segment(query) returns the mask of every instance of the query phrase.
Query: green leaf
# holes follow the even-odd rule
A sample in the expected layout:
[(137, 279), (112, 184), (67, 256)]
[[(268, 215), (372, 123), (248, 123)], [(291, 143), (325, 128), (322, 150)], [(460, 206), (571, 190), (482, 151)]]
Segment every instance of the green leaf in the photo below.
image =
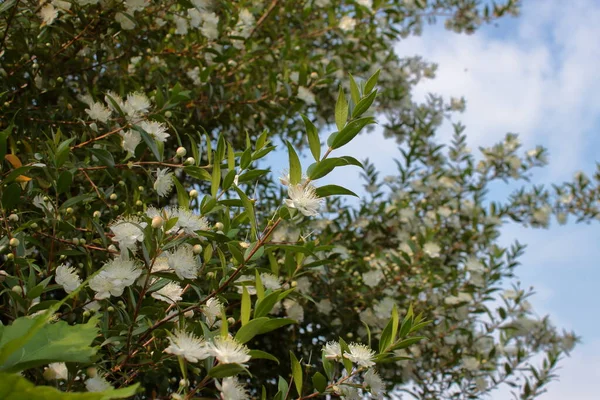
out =
[(33, 318), (19, 318), (11, 325), (4, 327), (2, 336), (0, 340), (0, 371), (15, 372), (53, 362), (89, 362), (91, 357), (96, 353), (96, 348), (89, 347), (99, 331), (96, 326), (97, 319), (91, 319), (87, 324), (69, 325), (64, 321), (59, 321), (55, 323), (46, 323), (32, 335), (27, 333), (34, 330), (34, 324), (41, 323), (47, 319), (46, 314)]
[(250, 321), (239, 329), (235, 336), (235, 339), (242, 344), (247, 342), (255, 336), (260, 333), (260, 331), (264, 324), (269, 321), (269, 317), (260, 317), (262, 318), (257, 318)]
[(378, 69), (367, 81), (364, 87), (364, 93), (369, 95), (374, 88), (377, 83), (380, 74), (380, 70)]
[(289, 318), (273, 318), (263, 324), (259, 331), (259, 334), (264, 334), (284, 326), (297, 323), (297, 321)]
[(207, 181), (211, 181), (212, 177), (210, 173), (208, 173), (205, 169), (195, 166), (186, 166), (188, 167), (184, 167), (184, 172), (190, 176), (197, 179)]
[(257, 226), (256, 217), (253, 204), (244, 192), (236, 186), (234, 188), (238, 194), (242, 202), (248, 216), (251, 227), (251, 234), (252, 238), (256, 238), (257, 234)]
[(259, 350), (250, 350), (248, 354), (253, 358), (251, 359), (267, 359), (275, 362), (279, 365), (279, 361), (276, 357), (269, 353)]
[(350, 91), (352, 100), (356, 106), (360, 100), (360, 92), (355, 80), (353, 76), (351, 74), (349, 75), (350, 79)]
[(20, 185), (18, 183), (14, 183), (6, 187), (2, 192), (2, 206), (6, 212), (10, 212), (20, 201), (21, 189)]
[(94, 148), (87, 148), (87, 149), (92, 155), (96, 157), (101, 164), (110, 167), (108, 168), (113, 168), (115, 164), (114, 159), (111, 153), (106, 150), (102, 149)]
[(352, 370), (352, 363), (348, 358), (343, 355), (346, 353), (350, 353), (349, 347), (348, 346), (346, 342), (340, 337), (339, 340), (342, 356), (342, 361), (345, 368), (348, 374), (350, 374)]
[(352, 116), (354, 118), (358, 117), (368, 110), (371, 105), (376, 97), (378, 92), (374, 91), (366, 97), (361, 100), (360, 101), (356, 106), (353, 111)]
[(399, 335), (400, 338), (404, 338), (410, 331), (411, 330), (414, 317), (414, 313), (412, 305), (412, 303), (409, 307), (409, 308), (405, 317), (402, 322)]
[(348, 104), (342, 87), (340, 86), (337, 100), (335, 110), (335, 120), (338, 131), (341, 131), (345, 125), (348, 117)]
[(313, 156), (316, 161), (320, 161), (320, 156), (321, 146), (317, 128), (315, 126), (305, 115), (301, 114), (301, 116), (305, 124), (309, 147)]
[(335, 168), (339, 166), (354, 165), (359, 165), (362, 169), (362, 164), (354, 158), (349, 156), (344, 157), (336, 158), (328, 158), (316, 163), (312, 164), (307, 170), (307, 175), (311, 180), (315, 180), (321, 178), (325, 176)]
[(299, 397), (302, 397), (303, 375), (302, 367), (300, 363), (292, 351), (289, 351), (291, 363), (292, 375), (297, 392)]
[(17, 0), (8, 0), (1, 4), (0, 5), (0, 14), (1, 14), (7, 11), (15, 4)]
[(221, 181), (221, 170), (220, 161), (215, 155), (215, 163), (214, 161), (212, 168), (213, 166), (211, 181), (211, 194), (213, 198), (216, 198), (218, 193), (219, 188)]
[(279, 299), (280, 289), (267, 295), (262, 299), (257, 299), (255, 305), (254, 314), (254, 318), (259, 318), (267, 315), (272, 309)]
[(134, 129), (139, 132), (143, 140), (151, 151), (157, 161), (163, 161), (162, 158), (161, 154), (158, 149), (156, 142), (153, 137), (152, 137), (143, 129), (137, 125), (133, 125), (133, 129)]
[(353, 121), (347, 124), (342, 130), (337, 133), (330, 146), (331, 148), (336, 149), (341, 147), (349, 142), (367, 125), (374, 123), (375, 119), (372, 117), (365, 117)]
[(59, 194), (67, 192), (70, 188), (73, 180), (73, 176), (71, 172), (67, 170), (61, 173), (58, 178), (57, 181), (56, 185), (57, 189), (57, 193)]
[(75, 140), (75, 136), (60, 143), (58, 147), (57, 148), (55, 155), (55, 164), (57, 168), (61, 167), (66, 161), (70, 152), (70, 144)]
[(229, 142), (227, 142), (227, 166), (230, 171), (235, 170), (235, 153), (232, 144)]
[[(260, 274), (258, 270), (259, 269), (255, 269), (255, 285), (257, 297), (257, 299), (261, 300), (264, 298), (265, 294), (264, 288)], [(248, 250), (258, 245), (258, 242), (252, 245)], [(264, 252), (264, 248), (260, 248), (263, 250)]]
[(316, 390), (320, 393), (322, 393), (326, 390), (327, 386), (327, 380), (325, 376), (319, 372), (316, 372), (312, 377), (312, 382), (315, 389)]
[(249, 371), (240, 364), (221, 364), (212, 368), (208, 371), (208, 375), (214, 378), (223, 378), (236, 375), (243, 373), (250, 375)]
[(289, 141), (286, 141), (287, 146), (289, 155), (289, 166), (290, 184), (295, 185), (301, 182), (302, 172), (301, 164), (297, 154), (295, 150)]
[(398, 310), (396, 304), (393, 305), (392, 312), (391, 320), (392, 322), (392, 331), (391, 340), (394, 341), (396, 340), (396, 336), (398, 331), (399, 319)]
[(315, 192), (318, 197), (325, 197), (333, 195), (350, 195), (358, 197), (355, 193), (347, 189), (340, 186), (334, 185), (326, 185), (316, 189)]
[(390, 351), (392, 351), (405, 348), (422, 340), (426, 338), (423, 336), (419, 336), (417, 337), (413, 337), (406, 339), (402, 340), (391, 346)]
[(176, 187), (178, 202), (179, 206), (184, 209), (189, 209), (189, 205), (190, 201), (189, 196), (187, 192), (179, 181), (179, 180), (175, 175), (171, 175), (174, 183)]
[(249, 321), (250, 320), (251, 304), (250, 296), (246, 287), (247, 286), (243, 286), (243, 291), (241, 301), (241, 315), (240, 317), (242, 326), (246, 325)]
[[(7, 128), (0, 132), (0, 162), (3, 161), (7, 151), (7, 142), (8, 138), (12, 132), (14, 125), (15, 124), (11, 122), (11, 123)], [(0, 4), (0, 8), (2, 7)]]
[(256, 170), (251, 170), (247, 172), (240, 175), (239, 175), (238, 179), (238, 183), (241, 183), (254, 180), (263, 176), (270, 172), (270, 170), (268, 169), (254, 169)]
[(4, 400), (100, 400), (123, 399), (133, 396), (139, 388), (139, 384), (134, 385), (118, 389), (111, 389), (101, 392), (63, 392), (49, 386), (36, 386), (23, 377), (17, 374), (0, 373), (0, 398)]

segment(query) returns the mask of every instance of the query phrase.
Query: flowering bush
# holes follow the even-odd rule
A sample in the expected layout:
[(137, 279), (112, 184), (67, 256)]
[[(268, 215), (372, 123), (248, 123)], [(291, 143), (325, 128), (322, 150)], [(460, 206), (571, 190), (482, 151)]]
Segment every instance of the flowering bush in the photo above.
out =
[[(559, 333), (546, 318), (537, 319), (526, 299), (532, 294), (516, 286), (497, 295), (512, 282), (523, 245), (500, 248), (498, 227), (507, 219), (543, 228), (554, 213), (562, 223), (570, 214), (585, 222), (597, 217), (600, 191), (585, 174), (554, 188), (524, 187), (506, 201), (485, 202), (486, 188), (495, 180), (526, 180), (531, 169), (545, 165), (545, 150), (540, 147), (519, 155), (520, 143), (515, 135), (474, 157), (467, 148), (462, 126), (456, 126), (452, 144), (446, 148), (435, 141), (435, 131), (447, 114), (464, 109), (463, 100), (432, 97), (426, 104), (413, 104), (409, 91), (420, 79), (434, 77), (435, 67), (417, 58), (401, 58), (392, 52), (393, 43), (441, 17), (453, 31), (472, 33), (480, 24), (517, 11), (516, 1), (481, 6), (469, 0), (279, 1), (179, 1), (111, 0), (41, 1), (8, 0), (0, 3), (0, 65), (1, 254), (0, 397), (8, 399), (208, 398), (235, 399), (384, 398), (403, 391), (417, 398), (475, 398), (508, 383), (526, 400), (543, 392), (561, 358), (578, 341), (573, 333)], [(401, 146), (398, 175), (381, 179), (370, 164), (345, 155), (343, 147), (377, 121)], [(341, 199), (355, 194), (340, 185), (321, 185), (318, 180), (338, 168), (362, 168), (369, 197), (353, 208)], [(277, 148), (288, 153), (289, 169), (278, 178), (264, 164), (264, 158)], [(297, 151), (309, 152), (315, 162), (303, 167)]]

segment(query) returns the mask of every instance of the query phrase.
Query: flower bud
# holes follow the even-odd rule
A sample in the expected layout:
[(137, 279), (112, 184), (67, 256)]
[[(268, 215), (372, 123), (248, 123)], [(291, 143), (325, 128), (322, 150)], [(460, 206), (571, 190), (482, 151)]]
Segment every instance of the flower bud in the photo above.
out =
[(110, 200), (116, 200), (118, 197), (116, 193), (112, 193), (109, 197)]
[(86, 371), (86, 374), (91, 378), (93, 378), (97, 376), (97, 369), (94, 367), (88, 367)]
[(187, 154), (187, 150), (183, 147), (178, 147), (176, 151), (176, 155), (179, 157), (183, 157)]
[(201, 245), (199, 244), (197, 244), (193, 246), (193, 250), (194, 254), (199, 254), (201, 253), (203, 249)]
[(117, 183), (121, 186), (125, 186), (125, 182), (122, 180), (121, 180)]
[(170, 118), (172, 116), (172, 112), (170, 111), (166, 111), (165, 113), (165, 117)]
[(194, 312), (193, 310), (189, 310), (184, 313), (184, 317), (187, 318), (192, 318), (194, 316)]
[(19, 239), (15, 238), (11, 238), (9, 242), (9, 244), (11, 247), (15, 247), (19, 246), (20, 242)]
[(69, 207), (66, 209), (66, 213), (68, 214), (72, 214), (74, 212), (73, 208)]
[(112, 206), (113, 210), (118, 211), (119, 210), (119, 206), (118, 205), (114, 205)]
[(34, 222), (35, 223), (33, 223), (29, 226), (33, 229), (37, 229), (38, 228), (38, 224)]
[(16, 285), (11, 288), (11, 289), (14, 293), (21, 294), (23, 293), (23, 289), (18, 285)]
[(89, 318), (91, 314), (90, 315), (90, 311), (86, 310), (82, 313), (83, 317), (88, 318)]
[(163, 226), (164, 222), (163, 218), (159, 216), (155, 216), (152, 220), (152, 227), (155, 229), (157, 229)]
[(107, 311), (110, 312), (114, 312), (115, 310), (113, 306), (109, 306), (108, 308), (107, 306)]
[(144, 187), (142, 186), (138, 186), (138, 190), (141, 192), (145, 191), (144, 190)]
[(78, 238), (74, 238), (73, 237), (72, 242), (74, 245), (78, 245), (79, 244), (79, 240)]
[(6, 278), (7, 276), (8, 278), (8, 273), (6, 271), (0, 270), (0, 283), (4, 282)]
[(140, 200), (137, 200), (136, 202), (136, 206), (141, 207), (143, 204), (144, 203)]
[(86, 240), (84, 238), (80, 238), (79, 240), (79, 244), (81, 245), (85, 245), (86, 244)]
[(187, 165), (191, 165), (195, 164), (195, 159), (193, 157), (189, 157), (185, 160), (184, 164)]
[(112, 252), (116, 252), (118, 251), (116, 247), (117, 246), (115, 246), (112, 244), (108, 246), (108, 250)]
[(54, 380), (56, 380), (57, 376), (55, 371), (51, 368), (46, 368), (43, 373), (43, 377), (44, 379), (49, 381)]
[(10, 220), (8, 221), (14, 222), (18, 222), (19, 220), (19, 219), (18, 215), (14, 214), (10, 214), (8, 218)]
[(223, 223), (219, 222), (218, 221), (215, 225), (215, 229), (222, 231), (224, 228), (224, 227)]
[(194, 189), (189, 192), (190, 199), (191, 198), (193, 199), (198, 197), (198, 191)]
[(93, 218), (97, 218), (96, 219), (100, 218), (101, 214), (101, 212), (99, 211), (95, 211), (93, 214)]

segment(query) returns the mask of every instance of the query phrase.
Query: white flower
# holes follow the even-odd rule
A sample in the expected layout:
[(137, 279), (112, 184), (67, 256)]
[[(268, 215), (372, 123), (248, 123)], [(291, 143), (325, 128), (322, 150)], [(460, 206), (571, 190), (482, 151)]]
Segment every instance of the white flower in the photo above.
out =
[(193, 211), (182, 208), (177, 209), (172, 217), (179, 217), (174, 228), (177, 231), (181, 230), (190, 235), (197, 236), (196, 231), (205, 231), (209, 230), (209, 225), (208, 220), (204, 217), (194, 214)]
[(348, 347), (351, 352), (345, 352), (344, 355), (346, 358), (360, 366), (368, 368), (376, 364), (372, 360), (375, 355), (375, 352), (364, 344), (351, 343)]
[(433, 258), (439, 257), (441, 249), (439, 245), (435, 243), (431, 242), (428, 242), (423, 245), (423, 251), (429, 256)]
[(53, 209), (53, 205), (52, 204), (49, 200), (45, 200), (43, 195), (36, 195), (33, 200), (33, 204), (34, 206), (43, 210), (49, 210)]
[(179, 284), (174, 282), (170, 282), (159, 290), (150, 295), (154, 298), (163, 301), (169, 304), (174, 304), (182, 299), (181, 294), (182, 296), (183, 290)]
[(463, 365), (463, 369), (464, 368), (470, 371), (474, 371), (478, 369), (480, 364), (478, 360), (476, 358), (472, 357), (463, 357), (462, 361)]
[(202, 13), (202, 16), (204, 21), (200, 30), (203, 36), (204, 36), (209, 40), (216, 40), (219, 36), (218, 25), (219, 27), (219, 17), (213, 12)]
[(217, 381), (217, 387), (221, 392), (221, 400), (245, 400), (250, 398), (243, 385), (239, 381), (237, 377), (228, 377), (223, 379), (222, 383), (219, 385)]
[(294, 208), (301, 212), (304, 216), (316, 216), (324, 200), (316, 196), (315, 189), (312, 185), (307, 185), (304, 187), (300, 183), (295, 185), (289, 185), (288, 190), (288, 196), (291, 198), (285, 200), (285, 204), (290, 208)]
[(94, 102), (89, 108), (85, 110), (89, 117), (92, 119), (105, 123), (107, 122), (111, 115), (111, 110), (102, 104), (98, 102)]
[(339, 343), (334, 341), (330, 341), (324, 346), (322, 350), (325, 352), (325, 358), (330, 359), (336, 360), (341, 359), (342, 356), (342, 352), (341, 347)]
[(51, 25), (58, 16), (58, 10), (51, 4), (46, 4), (40, 9), (39, 14), (42, 19), (44, 25)]
[(174, 184), (173, 173), (169, 172), (169, 168), (160, 169), (160, 167), (157, 171), (157, 177), (154, 183), (154, 188), (160, 197), (164, 197), (168, 195), (171, 191)]
[(381, 378), (374, 369), (369, 369), (364, 376), (364, 384), (368, 387), (371, 394), (376, 395), (382, 394), (385, 388), (385, 384)]
[(192, 333), (189, 333), (181, 330), (177, 330), (174, 335), (168, 337), (170, 344), (164, 351), (166, 353), (184, 357), (187, 361), (194, 363), (207, 358), (210, 356), (209, 350), (204, 340), (196, 336)]
[(314, 4), (318, 7), (326, 7), (330, 5), (330, 1), (332, 0), (315, 0)]
[(300, 304), (293, 300), (288, 298), (283, 301), (283, 306), (286, 311), (286, 315), (290, 318), (295, 320), (298, 322), (302, 322), (304, 319), (304, 309)]
[(465, 264), (466, 269), (471, 272), (484, 272), (485, 268), (483, 264), (475, 257), (471, 256), (471, 258), (470, 256)]
[(126, 30), (131, 30), (135, 28), (135, 22), (123, 13), (121, 12), (117, 12), (115, 16), (115, 21), (119, 23), (121, 25), (121, 29)]
[(142, 270), (137, 268), (136, 264), (133, 260), (114, 259), (105, 264), (100, 272), (90, 280), (89, 287), (97, 293), (95, 298), (99, 300), (108, 298), (112, 295), (117, 297), (122, 295), (125, 288), (134, 284), (136, 279), (141, 275)]
[(164, 123), (153, 121), (143, 121), (140, 125), (140, 127), (156, 140), (161, 142), (165, 142), (170, 135), (167, 133), (167, 129)]
[(68, 371), (65, 363), (63, 362), (54, 362), (56, 363), (51, 363), (48, 365), (48, 369), (49, 369), (53, 372), (54, 378), (54, 379), (59, 380), (67, 380), (68, 378)]
[(450, 305), (455, 305), (463, 303), (468, 303), (472, 301), (472, 296), (468, 293), (461, 292), (456, 296), (450, 296), (444, 299), (445, 304)]
[(308, 105), (312, 105), (316, 104), (315, 96), (308, 88), (301, 86), (298, 87), (298, 92), (297, 97)]
[(176, 25), (176, 29), (175, 33), (179, 35), (183, 35), (187, 34), (188, 30), (188, 20), (184, 18), (176, 15), (175, 14), (174, 19)]
[(56, 268), (55, 275), (55, 279), (56, 283), (62, 286), (67, 293), (71, 293), (72, 292), (79, 287), (82, 283), (81, 279), (78, 276), (74, 267), (69, 267), (63, 264)]
[(339, 28), (343, 31), (347, 32), (348, 31), (354, 30), (356, 23), (357, 23), (355, 19), (348, 16), (343, 16), (345, 17), (342, 17), (339, 24)]
[(175, 272), (180, 279), (193, 279), (197, 277), (198, 267), (191, 245), (183, 245), (171, 252), (167, 253), (168, 264)]
[(69, 2), (61, 0), (52, 0), (52, 5), (53, 5), (60, 9), (64, 11), (68, 11), (71, 7), (73, 5)]
[(377, 269), (378, 270), (373, 270), (362, 274), (363, 282), (368, 286), (373, 288), (377, 286), (379, 283), (384, 277), (384, 275), (382, 271)]
[(486, 390), (488, 386), (488, 383), (486, 378), (482, 376), (480, 376), (476, 378), (475, 383), (477, 391), (482, 392)]
[(102, 377), (98, 375), (98, 376), (89, 379), (85, 381), (85, 385), (87, 390), (90, 392), (102, 392), (108, 390), (113, 389), (111, 385)]
[(216, 321), (220, 318), (221, 314), (221, 309), (222, 305), (218, 299), (213, 297), (214, 298), (210, 298), (202, 308), (202, 311), (206, 317), (207, 323), (210, 327), (215, 324)]
[(114, 111), (119, 112), (119, 111), (115, 105), (117, 106), (123, 111), (125, 104), (120, 96), (116, 93), (112, 91), (108, 91), (105, 93), (105, 97), (104, 99), (109, 108)]
[(358, 389), (352, 386), (344, 385), (343, 385), (339, 387), (339, 393), (343, 396), (344, 400), (361, 400), (361, 397), (358, 391)]
[(191, 27), (195, 28), (199, 27), (202, 21), (202, 14), (199, 10), (195, 8), (192, 8), (187, 10), (188, 16), (190, 19), (189, 23)]
[(120, 133), (123, 139), (122, 142), (123, 149), (127, 151), (131, 155), (135, 155), (135, 150), (142, 140), (140, 133), (134, 130), (129, 130)]
[(369, 9), (370, 11), (372, 8), (372, 0), (356, 0), (357, 4), (358, 4)]
[(261, 273), (260, 276), (263, 285), (265, 289), (269, 290), (276, 290), (281, 288), (281, 283), (278, 277), (272, 274), (266, 273)]
[(96, 312), (96, 311), (100, 310), (101, 306), (100, 305), (97, 301), (92, 301), (84, 305), (84, 309), (92, 312)]
[(145, 0), (126, 0), (125, 3), (127, 10), (131, 13), (135, 12), (136, 11), (140, 11), (144, 9), (146, 5), (145, 4)]
[(132, 109), (134, 114), (146, 114), (149, 110), (151, 106), (150, 101), (145, 94), (137, 92), (129, 93), (124, 107)]
[(216, 357), (219, 362), (225, 364), (233, 363), (242, 364), (250, 360), (249, 349), (244, 345), (229, 337), (222, 337), (220, 336), (215, 338), (214, 342), (209, 345), (209, 351), (212, 356)]
[(100, 1), (98, 0), (76, 0), (78, 4), (82, 6), (92, 4), (96, 4)]
[(333, 309), (332, 302), (328, 299), (324, 299), (322, 300), (316, 304), (317, 310), (321, 313), (327, 315), (329, 315)]
[(301, 276), (296, 282), (296, 290), (301, 293), (306, 294), (310, 293), (312, 289), (312, 284), (310, 279), (306, 276)]
[(130, 250), (135, 251), (137, 242), (142, 242), (144, 239), (144, 234), (143, 229), (146, 223), (141, 221), (138, 217), (131, 216), (129, 217), (121, 218), (112, 224), (110, 225), (110, 229), (114, 235), (113, 240), (119, 243), (120, 251)]

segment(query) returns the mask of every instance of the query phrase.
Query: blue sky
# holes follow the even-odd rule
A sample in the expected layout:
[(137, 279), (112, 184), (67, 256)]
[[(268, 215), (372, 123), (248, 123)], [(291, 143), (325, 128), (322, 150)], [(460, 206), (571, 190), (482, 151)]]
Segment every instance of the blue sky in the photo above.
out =
[[(437, 77), (418, 86), (414, 94), (418, 100), (431, 91), (447, 98), (464, 96), (467, 102), (467, 111), (453, 118), (466, 124), (469, 145), (474, 151), (480, 146), (488, 146), (501, 140), (507, 132), (519, 133), (525, 151), (540, 144), (549, 149), (549, 166), (534, 175), (535, 183), (560, 182), (571, 179), (576, 171), (594, 173), (596, 161), (600, 161), (600, 75), (598, 68), (600, 61), (600, 0), (530, 0), (525, 2), (520, 18), (503, 20), (494, 25), (484, 27), (474, 35), (453, 35), (439, 26), (425, 28), (422, 36), (409, 38), (398, 43), (396, 50), (400, 56), (422, 55), (426, 60), (439, 63)], [(523, 287), (535, 286), (537, 294), (530, 300), (540, 316), (550, 314), (555, 325), (574, 331), (584, 340), (562, 364), (559, 381), (551, 384), (548, 393), (541, 396), (541, 400), (597, 400), (600, 386), (600, 324), (596, 312), (600, 304), (600, 269), (597, 262), (600, 258), (600, 222), (589, 225), (569, 223), (560, 227), (555, 221), (549, 229), (530, 229), (507, 223), (503, 228), (501, 242), (506, 245), (517, 239), (528, 246), (517, 272)], [(345, 147), (346, 154), (362, 159), (369, 156), (383, 176), (395, 173), (394, 158), (399, 156), (395, 143), (376, 132), (362, 135)], [(363, 194), (358, 170), (347, 167), (330, 179)], [(268, 160), (275, 173), (284, 166), (286, 155), (279, 152)], [(504, 199), (514, 187), (499, 185), (490, 193), (493, 199)], [(449, 140), (452, 130), (447, 126), (439, 133), (442, 140)], [(494, 400), (511, 398), (506, 390), (495, 393)]]

